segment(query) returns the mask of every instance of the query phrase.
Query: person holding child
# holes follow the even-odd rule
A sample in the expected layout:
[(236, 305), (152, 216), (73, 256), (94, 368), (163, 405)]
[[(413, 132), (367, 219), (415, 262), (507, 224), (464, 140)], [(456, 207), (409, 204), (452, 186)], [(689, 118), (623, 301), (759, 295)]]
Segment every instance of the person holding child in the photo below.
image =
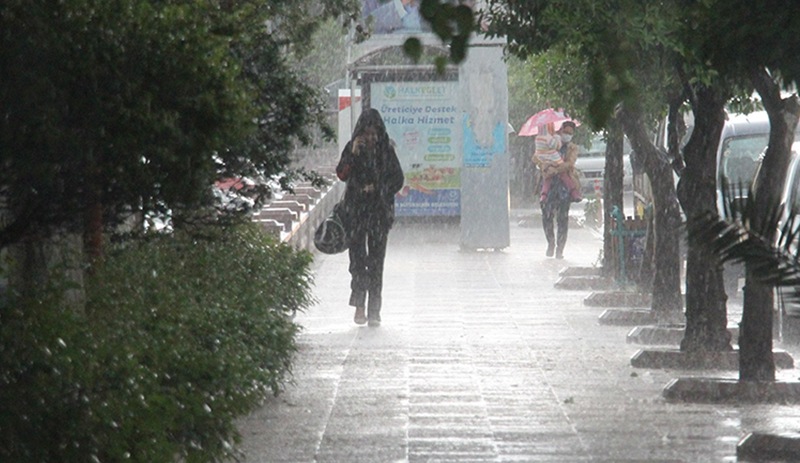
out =
[[(578, 146), (571, 141), (576, 127), (575, 122), (565, 120), (557, 134), (553, 123), (539, 127), (535, 142), (536, 143), (533, 161), (541, 171), (543, 179), (540, 200), (540, 205), (542, 209), (542, 222), (547, 244), (546, 256), (562, 259), (568, 233), (569, 211), (571, 202), (579, 202), (582, 198), (579, 181), (575, 167), (578, 154)], [(558, 233), (556, 238), (555, 229), (556, 224)]]
[[(557, 177), (567, 188), (573, 201), (577, 202), (581, 200), (579, 181), (574, 175), (574, 159), (570, 165), (565, 165), (567, 154), (573, 154), (577, 160), (577, 145), (570, 143), (575, 124), (570, 121), (565, 121), (560, 129), (557, 134), (553, 123), (545, 124), (539, 127), (535, 141), (534, 162), (543, 174), (543, 180), (540, 198), (540, 202), (545, 202), (553, 182), (553, 178)], [(570, 145), (575, 153), (567, 152)]]

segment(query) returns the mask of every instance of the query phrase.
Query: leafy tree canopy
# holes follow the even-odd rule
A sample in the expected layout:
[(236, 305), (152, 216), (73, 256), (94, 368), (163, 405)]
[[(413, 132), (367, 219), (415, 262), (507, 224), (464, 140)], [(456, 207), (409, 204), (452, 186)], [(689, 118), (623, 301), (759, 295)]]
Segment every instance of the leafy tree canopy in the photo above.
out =
[(644, 106), (646, 112), (652, 112), (656, 106), (655, 100), (663, 96), (666, 87), (674, 85), (665, 71), (670, 64), (668, 53), (671, 49), (669, 28), (673, 24), (674, 12), (663, 2), (597, 1), (579, 0), (569, 2), (545, 1), (514, 3), (503, 0), (490, 0), (481, 13), (481, 23), (486, 24), (489, 35), (507, 38), (509, 52), (524, 59), (547, 53), (547, 62), (558, 65), (568, 59), (572, 64), (571, 73), (576, 76), (566, 80), (586, 97), (585, 111), (589, 122), (595, 130), (603, 127), (617, 104), (621, 101)]
[(307, 140), (306, 130), (320, 112), (313, 91), (285, 61), (286, 52), (307, 46), (308, 33), (319, 20), (354, 7), (352, 0), (339, 0), (326, 3), (273, 1), (104, 0), (10, 0), (0, 5), (0, 83), (0, 192), (7, 208), (0, 233), (0, 248), (34, 232), (44, 233), (51, 227), (80, 229), (89, 204), (101, 204), (106, 218), (112, 222), (130, 211), (166, 211), (202, 205), (209, 200), (209, 187), (218, 176), (260, 173), (268, 177), (285, 172), (293, 139)]

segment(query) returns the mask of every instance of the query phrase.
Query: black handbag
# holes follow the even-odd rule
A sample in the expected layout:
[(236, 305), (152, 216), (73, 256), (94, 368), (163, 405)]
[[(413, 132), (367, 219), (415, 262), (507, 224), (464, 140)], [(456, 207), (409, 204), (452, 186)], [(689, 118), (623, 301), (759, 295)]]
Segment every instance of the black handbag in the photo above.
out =
[(345, 210), (344, 201), (340, 201), (334, 207), (330, 215), (320, 224), (315, 232), (314, 239), (314, 246), (321, 252), (327, 254), (338, 254), (348, 249), (349, 243), (348, 233), (346, 224), (347, 220)]

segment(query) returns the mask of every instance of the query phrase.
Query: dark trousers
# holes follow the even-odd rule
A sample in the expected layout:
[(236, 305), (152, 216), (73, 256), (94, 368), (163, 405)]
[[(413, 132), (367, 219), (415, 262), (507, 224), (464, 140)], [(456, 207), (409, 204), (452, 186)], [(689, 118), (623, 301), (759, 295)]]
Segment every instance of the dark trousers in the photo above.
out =
[[(570, 202), (567, 201), (559, 202), (542, 203), (542, 221), (544, 233), (548, 244), (548, 248), (552, 248), (555, 244), (557, 254), (562, 254), (567, 239), (568, 231)], [(555, 236), (554, 221), (557, 226), (557, 240)]]
[(369, 229), (360, 229), (354, 230), (350, 240), (349, 253), (350, 262), (349, 269), (351, 276), (351, 287), (350, 306), (363, 307), (369, 294), (368, 318), (380, 320), (382, 280), (388, 235), (388, 230), (380, 227), (373, 227)]

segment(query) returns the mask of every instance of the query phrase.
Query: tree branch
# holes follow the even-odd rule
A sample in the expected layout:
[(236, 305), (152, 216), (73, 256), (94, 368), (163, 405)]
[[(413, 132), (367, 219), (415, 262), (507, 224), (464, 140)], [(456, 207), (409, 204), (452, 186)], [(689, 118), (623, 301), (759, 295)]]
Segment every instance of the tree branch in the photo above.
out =
[(750, 79), (754, 87), (761, 97), (764, 106), (768, 113), (774, 111), (781, 111), (782, 99), (779, 86), (775, 84), (774, 80), (767, 69), (763, 67), (756, 67), (751, 70)]

